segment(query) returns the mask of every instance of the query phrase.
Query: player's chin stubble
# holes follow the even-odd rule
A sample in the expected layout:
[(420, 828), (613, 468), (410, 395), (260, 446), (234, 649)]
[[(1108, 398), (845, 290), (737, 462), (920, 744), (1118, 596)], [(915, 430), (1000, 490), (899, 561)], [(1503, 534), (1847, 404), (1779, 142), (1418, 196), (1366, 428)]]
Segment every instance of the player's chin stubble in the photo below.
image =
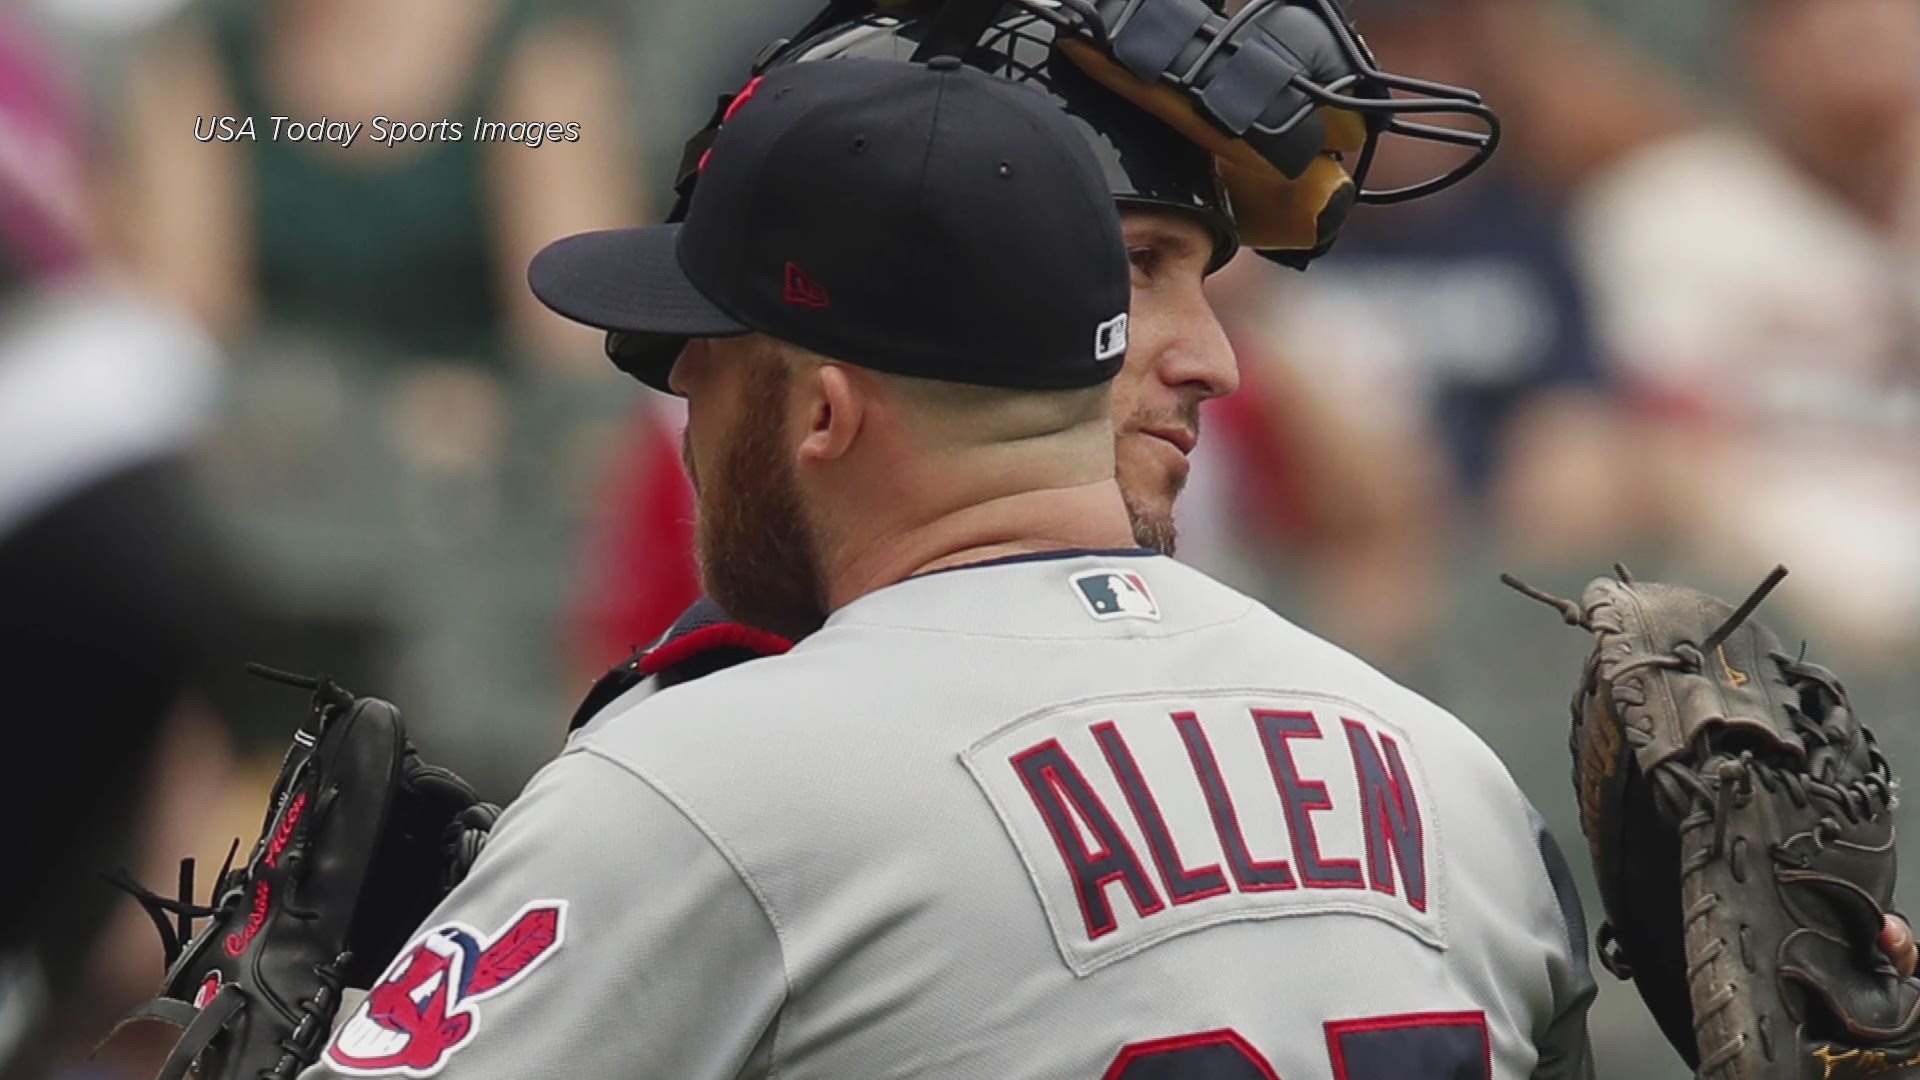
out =
[(1172, 497), (1156, 500), (1152, 506), (1145, 506), (1123, 486), (1122, 495), (1130, 521), (1134, 542), (1142, 547), (1170, 557), (1176, 552), (1177, 532), (1171, 509)]
[(697, 552), (703, 583), (710, 597), (736, 619), (796, 640), (818, 628), (825, 618), (814, 537), (806, 519), (792, 465), (784, 446), (786, 374), (778, 368), (747, 389), (741, 417), (717, 468), (699, 485)]
[[(1140, 546), (1168, 556), (1174, 555), (1177, 543), (1174, 505), (1186, 482), (1186, 475), (1170, 476), (1151, 466), (1131, 469), (1123, 446), (1117, 472), (1123, 501), (1128, 514), (1134, 541)], [(1193, 401), (1171, 409), (1141, 410), (1132, 414), (1131, 433), (1125, 438), (1152, 439), (1140, 429), (1157, 425), (1186, 427), (1198, 437), (1201, 425), (1199, 401)]]

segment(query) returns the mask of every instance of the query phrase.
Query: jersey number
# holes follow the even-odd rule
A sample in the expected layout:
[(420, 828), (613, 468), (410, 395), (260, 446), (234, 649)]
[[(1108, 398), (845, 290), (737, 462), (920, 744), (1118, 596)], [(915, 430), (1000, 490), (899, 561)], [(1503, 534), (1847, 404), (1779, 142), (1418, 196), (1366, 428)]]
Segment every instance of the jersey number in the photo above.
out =
[[(1492, 1080), (1490, 1045), (1484, 1014), (1479, 1012), (1409, 1014), (1327, 1022), (1326, 1035), (1335, 1080)], [(1131, 1044), (1122, 1049), (1101, 1080), (1283, 1080), (1273, 1066), (1237, 1032), (1224, 1029)]]

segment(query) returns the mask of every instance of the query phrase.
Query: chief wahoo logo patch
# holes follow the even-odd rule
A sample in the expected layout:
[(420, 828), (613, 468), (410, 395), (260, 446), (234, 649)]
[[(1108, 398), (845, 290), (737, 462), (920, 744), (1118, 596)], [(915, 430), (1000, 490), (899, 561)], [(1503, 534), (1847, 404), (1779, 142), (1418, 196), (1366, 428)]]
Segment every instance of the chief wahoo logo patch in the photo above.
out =
[(336, 1035), (323, 1056), (331, 1068), (350, 1075), (427, 1077), (435, 1074), (478, 1033), (482, 1017), (480, 1003), (510, 989), (561, 947), (563, 939), (566, 900), (539, 900), (526, 906), (492, 937), (458, 921), (432, 927), (397, 958)]

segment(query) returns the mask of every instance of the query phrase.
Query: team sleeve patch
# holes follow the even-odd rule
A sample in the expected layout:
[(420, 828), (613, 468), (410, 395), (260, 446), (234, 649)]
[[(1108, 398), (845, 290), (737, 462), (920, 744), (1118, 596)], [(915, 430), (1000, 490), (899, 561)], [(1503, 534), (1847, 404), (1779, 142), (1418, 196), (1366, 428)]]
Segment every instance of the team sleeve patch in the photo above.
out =
[(563, 944), (567, 901), (549, 898), (527, 904), (503, 926), (489, 933), (455, 920), (430, 927), (399, 955), (334, 1037), (324, 1054), (326, 1065), (348, 1075), (428, 1077), (440, 1072), (456, 1052), (471, 1043), (481, 1027), (483, 1002), (512, 990)]

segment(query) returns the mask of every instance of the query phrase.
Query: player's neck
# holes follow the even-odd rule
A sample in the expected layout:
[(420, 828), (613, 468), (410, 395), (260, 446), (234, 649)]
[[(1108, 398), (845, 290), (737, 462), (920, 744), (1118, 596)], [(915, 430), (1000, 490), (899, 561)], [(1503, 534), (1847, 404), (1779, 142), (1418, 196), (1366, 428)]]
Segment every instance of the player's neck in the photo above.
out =
[(869, 593), (918, 574), (1010, 556), (1080, 548), (1109, 549), (1133, 546), (1131, 527), (1115, 481), (1108, 479), (1076, 486), (1025, 491), (958, 508), (895, 528), (875, 531), (842, 545), (825, 567), (829, 610), (836, 610)]

